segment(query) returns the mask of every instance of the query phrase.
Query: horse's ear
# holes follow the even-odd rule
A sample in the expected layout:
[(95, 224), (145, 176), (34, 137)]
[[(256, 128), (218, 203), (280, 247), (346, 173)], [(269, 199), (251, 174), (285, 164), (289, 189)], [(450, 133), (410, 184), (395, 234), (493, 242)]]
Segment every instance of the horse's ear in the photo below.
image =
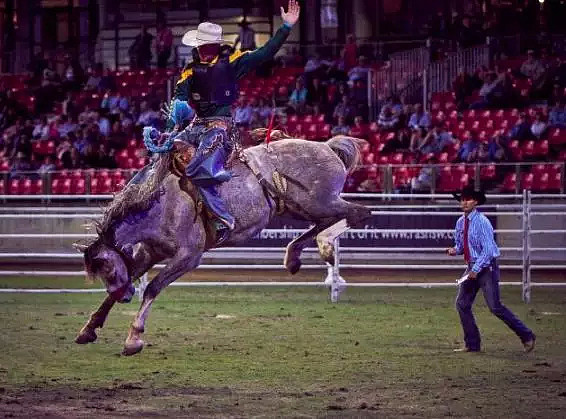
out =
[(88, 245), (81, 243), (73, 243), (73, 248), (75, 248), (78, 252), (85, 253), (88, 247)]

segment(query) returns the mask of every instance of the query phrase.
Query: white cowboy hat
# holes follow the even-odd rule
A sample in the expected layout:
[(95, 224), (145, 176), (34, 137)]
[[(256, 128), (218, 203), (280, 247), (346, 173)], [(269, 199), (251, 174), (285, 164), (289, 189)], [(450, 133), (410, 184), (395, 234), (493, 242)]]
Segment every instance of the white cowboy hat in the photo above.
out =
[(209, 22), (203, 22), (198, 25), (197, 30), (191, 30), (185, 33), (182, 39), (182, 44), (189, 46), (196, 47), (207, 44), (221, 44), (230, 42), (222, 38), (222, 26)]

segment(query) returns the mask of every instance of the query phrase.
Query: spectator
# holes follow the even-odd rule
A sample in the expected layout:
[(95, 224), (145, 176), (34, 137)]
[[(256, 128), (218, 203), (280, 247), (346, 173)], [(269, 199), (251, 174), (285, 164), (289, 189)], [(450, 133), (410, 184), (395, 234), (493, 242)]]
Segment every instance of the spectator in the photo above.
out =
[(540, 83), (545, 74), (546, 70), (542, 63), (538, 60), (535, 56), (534, 50), (529, 50), (527, 54), (527, 60), (522, 64), (520, 68), (520, 72), (523, 76), (529, 78), (532, 82), (534, 86)]
[(333, 126), (331, 130), (331, 135), (348, 135), (350, 131), (350, 127), (346, 124), (346, 120), (344, 116), (338, 116), (337, 121), (337, 125)]
[(461, 48), (468, 48), (483, 42), (483, 36), (472, 25), (471, 18), (469, 15), (465, 15), (462, 19), (461, 26), (459, 30), (458, 37), (458, 43)]
[(171, 30), (167, 26), (165, 20), (161, 19), (157, 22), (157, 29), (155, 45), (156, 52), (157, 58), (157, 68), (166, 68), (169, 59), (171, 54), (173, 41), (173, 35)]
[(244, 19), (243, 21), (239, 23), (240, 29), (239, 34), (236, 38), (234, 44), (234, 49), (239, 42), (240, 45), (240, 49), (242, 52), (247, 51), (254, 50), (256, 49), (255, 36), (255, 32), (250, 26), (248, 22)]
[(466, 72), (464, 68), (460, 68), (458, 75), (453, 83), (453, 89), (455, 96), (457, 108), (460, 110), (467, 109), (466, 99), (473, 93), (474, 87), (472, 79), (470, 75)]
[(307, 100), (307, 94), (308, 92), (304, 84), (303, 78), (298, 77), (295, 83), (295, 88), (291, 94), (288, 103), (289, 107), (293, 109), (297, 113), (304, 113)]
[(382, 153), (385, 154), (402, 150), (410, 150), (411, 138), (407, 129), (399, 129), (394, 132), (394, 137), (387, 142), (383, 148)]
[(112, 114), (118, 114), (122, 111), (127, 112), (129, 109), (129, 103), (127, 98), (123, 96), (120, 92), (110, 93), (107, 92), (104, 96), (100, 106), (102, 109), (106, 109)]
[(563, 128), (566, 127), (566, 112), (563, 103), (556, 103), (551, 109), (549, 115), (549, 124), (550, 126)]
[(148, 69), (152, 58), (151, 47), (153, 36), (147, 32), (146, 26), (142, 24), (140, 34), (138, 34), (129, 49), (128, 52), (130, 59), (130, 69)]
[(237, 126), (244, 128), (248, 128), (251, 122), (252, 118), (252, 108), (248, 100), (243, 100), (242, 104), (235, 109), (234, 116), (234, 121)]
[(267, 103), (265, 99), (261, 96), (258, 101), (257, 112), (261, 126), (265, 126), (264, 127), (268, 126), (269, 121), (271, 117), (272, 109)]
[(482, 109), (492, 107), (496, 105), (496, 98), (499, 97), (500, 99), (503, 93), (501, 82), (502, 84), (502, 81), (495, 73), (491, 72), (486, 75), (484, 83), (481, 88), (479, 92), (480, 100), (474, 103), (469, 107), (472, 109)]
[(110, 134), (111, 130), (111, 123), (105, 113), (101, 114), (99, 114), (99, 117), (97, 123), (99, 128), (100, 134), (106, 137)]
[(519, 119), (514, 127), (511, 130), (510, 135), (510, 139), (522, 141), (531, 138), (531, 126), (528, 120), (527, 116), (524, 112), (520, 114)]
[(333, 114), (333, 118), (337, 121), (339, 116), (343, 116), (347, 123), (352, 119), (354, 112), (354, 108), (351, 106), (350, 101), (348, 96), (342, 96), (342, 100), (335, 108)]
[(348, 34), (346, 39), (346, 43), (344, 47), (343, 52), (344, 66), (343, 71), (348, 72), (355, 67), (358, 61), (358, 56), (357, 46), (355, 38), (353, 34)]
[(412, 152), (418, 152), (418, 151), (424, 142), (425, 138), (425, 132), (423, 128), (417, 126), (412, 129), (412, 131), (410, 141), (409, 150)]
[(84, 81), (84, 71), (81, 66), (77, 58), (73, 58), (70, 54), (65, 54), (65, 67), (62, 79), (65, 90), (72, 90), (74, 91), (79, 90), (81, 86)]
[(102, 70), (102, 76), (98, 85), (98, 90), (101, 91), (113, 91), (117, 90), (116, 83), (116, 81), (114, 77), (111, 73), (109, 69), (106, 68)]
[(507, 161), (508, 157), (507, 139), (504, 135), (502, 131), (498, 131), (491, 139), (488, 144), (488, 161), (496, 163)]
[(157, 111), (149, 106), (148, 102), (144, 100), (140, 104), (140, 113), (136, 125), (139, 127), (151, 126), (155, 124), (155, 123), (159, 121), (160, 115)]
[(313, 77), (309, 85), (307, 95), (307, 101), (308, 105), (312, 107), (316, 105), (325, 105), (326, 97), (327, 97), (326, 88), (323, 86), (319, 77)]
[(289, 95), (288, 90), (286, 86), (280, 86), (280, 87), (274, 90), (272, 101), (273, 103), (273, 107), (277, 107), (280, 112), (285, 110), (287, 106), (289, 99)]
[(31, 165), (29, 161), (29, 157), (23, 152), (20, 151), (16, 154), (12, 165), (11, 166), (9, 175), (10, 179), (19, 179), (23, 177), (31, 171), (32, 169)]
[(84, 90), (86, 91), (90, 91), (97, 90), (100, 88), (100, 84), (102, 79), (102, 73), (103, 67), (102, 63), (97, 63), (91, 73), (85, 85)]
[(122, 128), (122, 125), (120, 121), (115, 121), (112, 125), (111, 131), (108, 137), (108, 144), (111, 149), (120, 150), (124, 149), (126, 147), (128, 138), (126, 134)]
[(63, 168), (68, 170), (79, 169), (84, 167), (82, 158), (80, 154), (78, 148), (72, 147), (69, 151), (65, 152), (62, 156), (62, 160)]
[(359, 80), (367, 81), (367, 77), (370, 69), (367, 60), (366, 56), (360, 56), (358, 60), (358, 65), (350, 70), (348, 74), (349, 81), (353, 83)]
[(427, 129), (431, 126), (431, 118), (429, 112), (424, 112), (423, 108), (421, 104), (414, 104), (414, 112), (411, 116), (408, 124), (409, 128), (415, 128), (419, 127)]
[(546, 133), (547, 123), (543, 120), (542, 113), (538, 111), (535, 115), (535, 119), (532, 124), (530, 130), (531, 128), (531, 133), (537, 138), (539, 139)]
[(32, 133), (32, 138), (37, 139), (46, 138), (48, 137), (49, 127), (47, 116), (43, 116), (41, 119), (37, 121)]
[(58, 130), (60, 136), (67, 136), (69, 132), (74, 131), (76, 128), (76, 124), (71, 120), (70, 120), (68, 116), (63, 114), (63, 115), (59, 116), (58, 122), (58, 126), (57, 130)]
[(471, 131), (466, 131), (463, 136), (463, 141), (457, 156), (457, 161), (465, 163), (469, 163), (475, 161), (477, 155), (477, 151), (480, 144), (476, 137), (475, 133), (469, 132)]
[(420, 171), (417, 177), (413, 178), (411, 181), (411, 186), (412, 192), (426, 192), (431, 190), (433, 182), (437, 176), (437, 172), (435, 168), (436, 159), (434, 157), (430, 157)]
[(399, 120), (398, 116), (394, 114), (390, 106), (385, 104), (381, 110), (378, 120), (378, 126), (383, 130), (393, 130), (397, 128), (399, 124)]
[(53, 157), (48, 155), (44, 159), (43, 163), (41, 165), (38, 169), (38, 173), (42, 175), (43, 175), (56, 170), (56, 166), (55, 166)]
[(358, 115), (357, 114), (354, 118), (354, 123), (350, 130), (350, 135), (359, 138), (367, 138), (368, 134), (368, 127), (364, 124), (364, 120), (362, 116)]

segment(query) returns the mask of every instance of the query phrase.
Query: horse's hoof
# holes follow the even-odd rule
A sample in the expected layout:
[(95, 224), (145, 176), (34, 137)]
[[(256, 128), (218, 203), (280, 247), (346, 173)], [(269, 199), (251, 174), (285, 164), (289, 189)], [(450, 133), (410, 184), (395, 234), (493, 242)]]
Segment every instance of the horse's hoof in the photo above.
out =
[(300, 270), (302, 263), (299, 258), (294, 260), (288, 261), (286, 263), (286, 268), (290, 273), (294, 275), (295, 274)]
[(87, 344), (96, 341), (97, 337), (97, 336), (94, 329), (90, 328), (84, 327), (79, 333), (75, 339), (75, 343), (80, 344)]
[(334, 264), (334, 249), (331, 245), (326, 245), (321, 248), (320, 253), (322, 260), (330, 264)]
[(134, 355), (138, 353), (142, 350), (144, 346), (144, 342), (140, 339), (132, 342), (127, 342), (124, 347), (121, 355), (128, 356)]

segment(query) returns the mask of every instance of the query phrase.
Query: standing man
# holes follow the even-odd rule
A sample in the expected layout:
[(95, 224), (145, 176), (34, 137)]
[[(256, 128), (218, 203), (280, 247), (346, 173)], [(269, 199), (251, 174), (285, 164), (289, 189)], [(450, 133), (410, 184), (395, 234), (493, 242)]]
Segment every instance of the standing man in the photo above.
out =
[(501, 254), (495, 241), (493, 228), (487, 217), (478, 211), (476, 207), (485, 203), (486, 198), (483, 192), (477, 192), (472, 188), (468, 187), (463, 189), (461, 194), (453, 194), (459, 201), (464, 214), (456, 223), (455, 236), (455, 247), (447, 249), (447, 253), (451, 256), (463, 254), (468, 267), (466, 271), (468, 279), (461, 283), (456, 301), (456, 305), (464, 332), (465, 347), (455, 350), (455, 352), (479, 352), (481, 348), (481, 338), (472, 311), (472, 306), (478, 290), (482, 290), (487, 305), (492, 313), (500, 319), (518, 335), (527, 353), (534, 349), (536, 337), (533, 332), (506, 307), (500, 302), (499, 287), (499, 279), (500, 273), (497, 258)]
[(244, 19), (243, 21), (239, 23), (240, 29), (239, 34), (235, 40), (234, 45), (234, 49), (240, 42), (240, 51), (244, 52), (249, 51), (256, 49), (255, 36), (255, 31), (250, 27), (248, 22)]

